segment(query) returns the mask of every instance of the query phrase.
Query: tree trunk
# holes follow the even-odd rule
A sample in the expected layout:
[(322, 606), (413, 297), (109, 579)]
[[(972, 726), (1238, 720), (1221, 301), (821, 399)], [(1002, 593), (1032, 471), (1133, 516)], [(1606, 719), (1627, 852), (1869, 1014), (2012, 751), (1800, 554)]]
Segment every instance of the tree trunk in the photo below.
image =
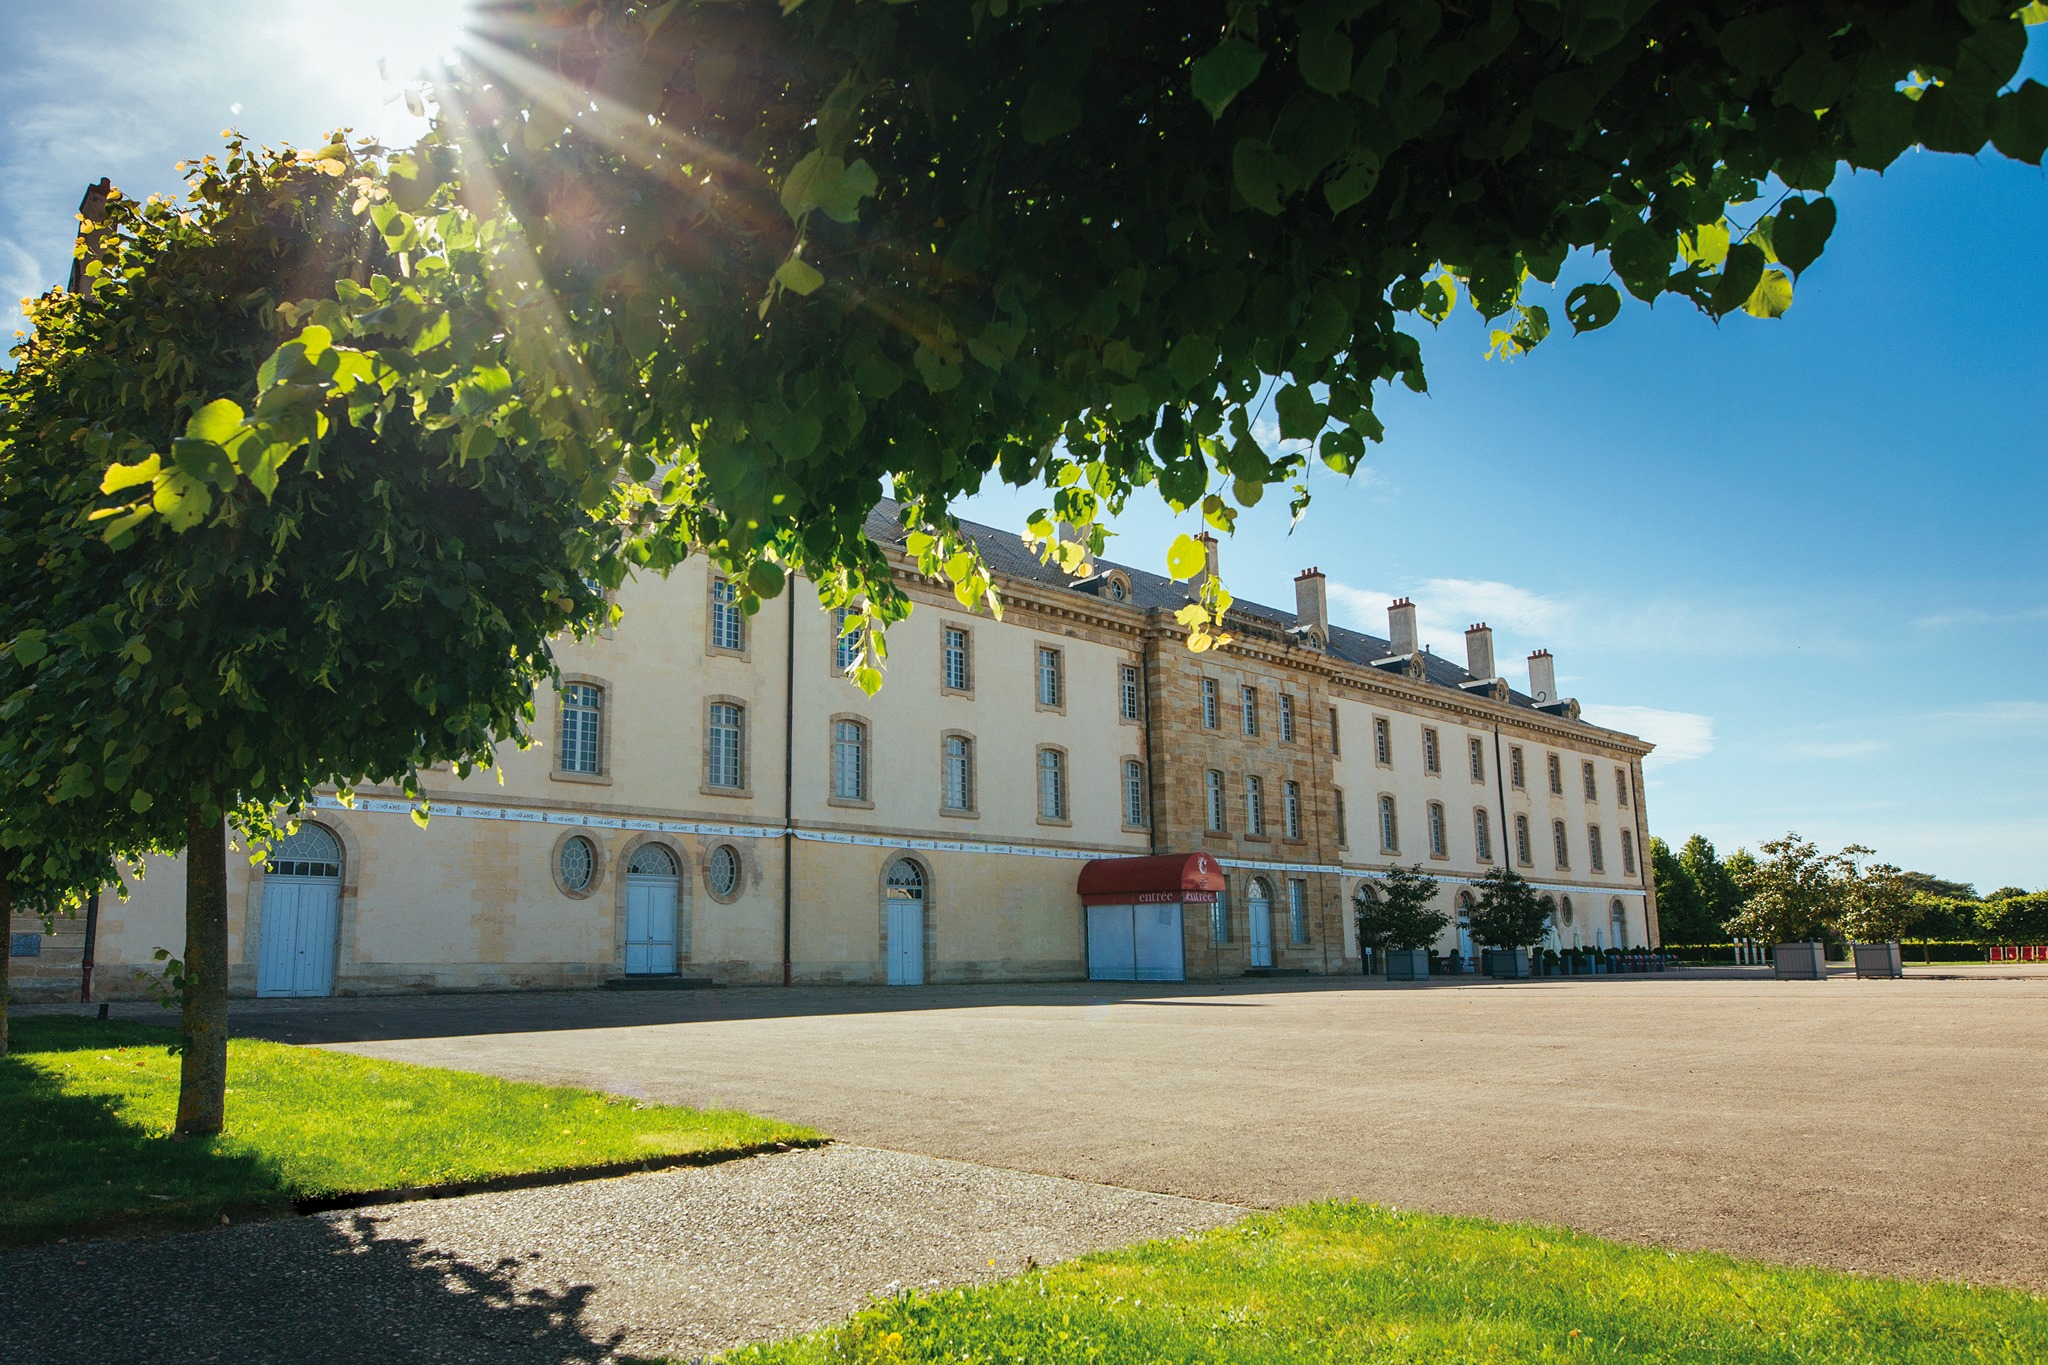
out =
[(186, 898), (185, 990), (181, 1016), (182, 1054), (176, 1132), (183, 1137), (217, 1134), (223, 1129), (227, 1063), (228, 963), (226, 832), (223, 817), (196, 800), (188, 806), (188, 834), (185, 858)]
[(0, 851), (0, 937), (5, 939), (0, 944), (0, 1057), (5, 1057), (9, 1050), (8, 1027), (8, 1010), (11, 987), (12, 928), (13, 898), (10, 870), (11, 855)]

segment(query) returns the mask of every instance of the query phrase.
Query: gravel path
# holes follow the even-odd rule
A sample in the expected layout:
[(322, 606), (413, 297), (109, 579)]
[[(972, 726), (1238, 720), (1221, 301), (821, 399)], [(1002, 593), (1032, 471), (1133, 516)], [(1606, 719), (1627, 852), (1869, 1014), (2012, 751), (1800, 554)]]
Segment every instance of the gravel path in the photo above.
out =
[(0, 1359), (21, 1365), (141, 1360), (157, 1365), (269, 1361), (598, 1362), (622, 1356), (696, 1356), (837, 1321), (875, 1295), (986, 1280), (1098, 1249), (1207, 1229), (1239, 1218), (1240, 1208), (868, 1148), (835, 1146), (702, 1168), (269, 1222), (144, 1241), (97, 1241), (0, 1254)]

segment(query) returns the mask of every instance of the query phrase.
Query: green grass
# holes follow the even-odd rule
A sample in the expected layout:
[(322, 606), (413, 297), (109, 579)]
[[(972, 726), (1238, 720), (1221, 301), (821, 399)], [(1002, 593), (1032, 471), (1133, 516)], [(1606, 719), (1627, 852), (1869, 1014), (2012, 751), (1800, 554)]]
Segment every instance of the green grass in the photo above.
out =
[(539, 1085), (246, 1039), (230, 1041), (227, 1131), (214, 1139), (172, 1140), (178, 1070), (171, 1030), (69, 1017), (34, 1016), (12, 1020), (13, 1053), (0, 1061), (0, 1243), (19, 1244), (128, 1224), (187, 1225), (289, 1207), (295, 1199), (451, 1183), (694, 1154), (710, 1154), (819, 1140), (812, 1130), (742, 1114), (659, 1106), (585, 1090)]
[(1252, 1218), (1212, 1233), (1096, 1255), (985, 1287), (909, 1296), (874, 1306), (834, 1329), (725, 1356), (726, 1365), (892, 1365), (896, 1362), (1352, 1362), (1811, 1362), (1815, 1365), (2048, 1361), (2048, 1301), (2014, 1291), (1872, 1278), (1622, 1245), (1554, 1229), (1391, 1212), (1359, 1204), (1319, 1204)]

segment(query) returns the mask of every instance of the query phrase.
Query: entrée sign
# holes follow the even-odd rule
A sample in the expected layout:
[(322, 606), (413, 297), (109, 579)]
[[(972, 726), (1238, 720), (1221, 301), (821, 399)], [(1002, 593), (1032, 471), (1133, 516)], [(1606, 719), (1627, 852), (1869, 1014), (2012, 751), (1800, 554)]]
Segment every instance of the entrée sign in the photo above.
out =
[(1136, 893), (1133, 898), (1134, 903), (1142, 904), (1175, 903), (1214, 903), (1217, 899), (1217, 893), (1202, 891), (1167, 891), (1165, 892), (1146, 892)]

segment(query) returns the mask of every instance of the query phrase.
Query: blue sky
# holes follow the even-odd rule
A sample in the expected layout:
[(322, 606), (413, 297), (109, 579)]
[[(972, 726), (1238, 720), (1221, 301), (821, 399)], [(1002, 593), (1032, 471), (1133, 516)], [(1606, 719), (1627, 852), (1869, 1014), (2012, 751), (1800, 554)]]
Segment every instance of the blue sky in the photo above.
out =
[[(1382, 635), (1392, 594), (1418, 601), (1426, 642), (1458, 659), (1467, 622), (1489, 620), (1512, 679), (1532, 647), (1556, 652), (1561, 684), (1596, 719), (1660, 741), (1648, 770), (1652, 826), (1674, 843), (1699, 830), (1727, 849), (1795, 829), (1826, 844), (1866, 843), (1890, 861), (1979, 884), (2048, 885), (2048, 344), (2048, 271), (2041, 254), (2048, 176), (1999, 159), (1909, 154), (1883, 176), (1844, 176), (1833, 189), (1842, 223), (1783, 320), (1710, 322), (1675, 301), (1629, 309), (1602, 333), (1554, 338), (1512, 365), (1485, 360), (1485, 329), (1468, 309), (1424, 342), (1432, 392), (1383, 397), (1388, 437), (1356, 479), (1315, 478), (1316, 504), (1290, 538), (1283, 506), (1251, 512), (1223, 551), (1225, 578), (1241, 596), (1289, 606), (1295, 572), (1313, 563), (1329, 574), (1337, 619)], [(231, 122), (258, 139), (309, 145), (337, 123), (407, 141), (419, 131), (392, 81), (447, 38), (456, 3), (353, 0), (338, 38), (335, 5), (288, 0), (9, 2), (0, 14), (0, 297), (13, 300), (62, 279), (82, 187), (104, 173), (129, 193), (176, 190), (175, 161), (208, 150)], [(1125, 516), (1112, 556), (1156, 569), (1179, 525), (1147, 502)], [(978, 519), (1018, 527), (1040, 497), (991, 489), (971, 509)], [(2027, 70), (2048, 81), (2048, 51), (2037, 32)]]

